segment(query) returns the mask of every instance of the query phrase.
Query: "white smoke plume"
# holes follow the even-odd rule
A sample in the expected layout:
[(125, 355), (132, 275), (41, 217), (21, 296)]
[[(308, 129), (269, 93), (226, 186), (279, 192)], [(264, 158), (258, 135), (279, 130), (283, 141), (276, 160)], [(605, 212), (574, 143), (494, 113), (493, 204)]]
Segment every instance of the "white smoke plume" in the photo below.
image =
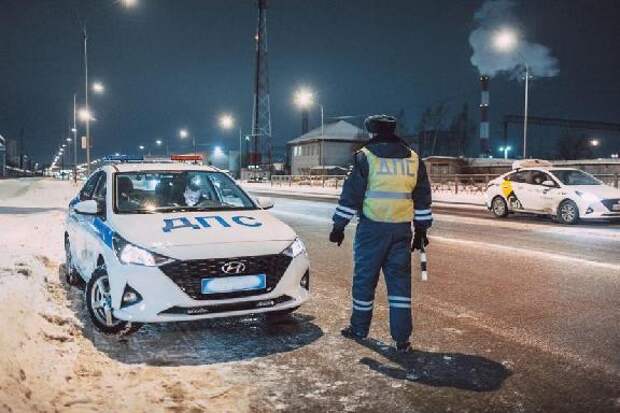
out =
[[(481, 74), (485, 74), (491, 77), (499, 73), (504, 72), (515, 74), (516, 69), (524, 66), (524, 59), (529, 66), (531, 75), (538, 77), (552, 77), (558, 74), (558, 60), (551, 55), (550, 49), (540, 44), (530, 42), (518, 34), (519, 23), (514, 13), (514, 9), (517, 3), (513, 0), (487, 0), (475, 14), (474, 18), (478, 27), (469, 35), (469, 42), (473, 50), (471, 58), (471, 63), (478, 68)], [(498, 33), (509, 28), (516, 30), (518, 39), (512, 51), (501, 51), (496, 48), (494, 40)]]

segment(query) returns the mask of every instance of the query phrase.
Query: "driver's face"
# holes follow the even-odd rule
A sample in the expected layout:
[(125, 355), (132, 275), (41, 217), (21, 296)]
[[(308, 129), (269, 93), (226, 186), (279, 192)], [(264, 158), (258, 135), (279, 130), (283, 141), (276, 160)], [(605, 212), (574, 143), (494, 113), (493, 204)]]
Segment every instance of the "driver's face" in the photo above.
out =
[(186, 205), (191, 206), (195, 206), (199, 201), (203, 192), (199, 189), (193, 190), (188, 186), (185, 191), (184, 193), (184, 197)]

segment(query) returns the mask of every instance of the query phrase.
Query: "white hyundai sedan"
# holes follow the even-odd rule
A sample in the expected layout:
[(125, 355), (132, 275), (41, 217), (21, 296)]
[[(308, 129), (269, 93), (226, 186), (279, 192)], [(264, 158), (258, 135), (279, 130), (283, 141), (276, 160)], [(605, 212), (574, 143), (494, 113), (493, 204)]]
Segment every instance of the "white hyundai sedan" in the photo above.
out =
[(292, 229), (265, 210), (274, 206), (269, 198), (251, 198), (226, 174), (212, 167), (175, 163), (126, 163), (108, 164), (94, 172), (77, 195), (70, 203), (66, 221), (65, 241), (67, 281), (72, 284), (86, 283), (85, 302), (94, 325), (106, 334), (125, 334), (135, 331), (142, 323), (192, 320), (263, 313), (268, 317), (279, 316), (293, 311), (309, 298), (309, 261), (304, 244)]
[(516, 169), (493, 180), (488, 183), (485, 195), (487, 208), (497, 217), (504, 217), (514, 212), (554, 216), (562, 224), (574, 224), (581, 220), (607, 220), (620, 218), (620, 191), (605, 184), (591, 175), (578, 169), (553, 167), (549, 164), (537, 161), (538, 167), (520, 167), (528, 164), (522, 161)]

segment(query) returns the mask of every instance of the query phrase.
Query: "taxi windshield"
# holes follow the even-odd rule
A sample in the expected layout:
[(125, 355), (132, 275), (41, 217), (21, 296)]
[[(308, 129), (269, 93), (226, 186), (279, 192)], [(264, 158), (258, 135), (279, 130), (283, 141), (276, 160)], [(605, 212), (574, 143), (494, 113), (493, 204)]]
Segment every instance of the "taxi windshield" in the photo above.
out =
[(597, 179), (591, 175), (579, 170), (551, 170), (550, 172), (565, 185), (602, 185), (602, 182)]
[(229, 176), (220, 172), (198, 171), (151, 171), (147, 172), (136, 172), (116, 173), (115, 178), (114, 204), (117, 213), (149, 213), (183, 211), (241, 210), (257, 209), (255, 205), (251, 200), (236, 184)]

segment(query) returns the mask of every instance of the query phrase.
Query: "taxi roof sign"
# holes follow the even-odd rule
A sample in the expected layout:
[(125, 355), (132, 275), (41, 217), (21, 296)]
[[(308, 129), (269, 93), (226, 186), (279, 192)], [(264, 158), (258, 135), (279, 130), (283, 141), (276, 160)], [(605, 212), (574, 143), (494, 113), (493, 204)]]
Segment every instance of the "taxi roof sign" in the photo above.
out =
[(552, 163), (546, 160), (536, 159), (525, 159), (523, 160), (518, 160), (513, 162), (512, 167), (514, 169), (528, 168), (545, 167), (553, 167)]

